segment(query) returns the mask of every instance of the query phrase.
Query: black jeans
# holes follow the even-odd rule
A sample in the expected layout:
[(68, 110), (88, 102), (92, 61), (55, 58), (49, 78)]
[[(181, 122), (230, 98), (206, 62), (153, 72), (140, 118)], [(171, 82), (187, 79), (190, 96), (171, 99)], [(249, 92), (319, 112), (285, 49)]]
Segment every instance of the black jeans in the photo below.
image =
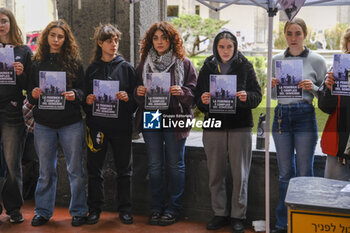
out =
[(101, 150), (97, 152), (92, 152), (88, 147), (87, 150), (88, 188), (88, 205), (90, 211), (96, 211), (100, 212), (104, 203), (103, 167), (107, 152), (109, 144), (112, 148), (114, 164), (116, 169), (117, 175), (116, 181), (117, 185), (117, 192), (118, 212), (126, 212), (130, 213), (132, 205), (131, 202), (131, 187), (132, 165), (131, 136), (133, 132), (124, 132), (114, 133), (116, 134), (105, 134), (103, 146)]
[(2, 194), (3, 202), (7, 214), (10, 215), (15, 212), (20, 210), (21, 206), (23, 205), (22, 188), (22, 157), (25, 139), (25, 126), (23, 120), (16, 120), (12, 121), (8, 119), (7, 113), (0, 112), (0, 139), (3, 144), (3, 154), (7, 167), (6, 177), (4, 185), (1, 194)]

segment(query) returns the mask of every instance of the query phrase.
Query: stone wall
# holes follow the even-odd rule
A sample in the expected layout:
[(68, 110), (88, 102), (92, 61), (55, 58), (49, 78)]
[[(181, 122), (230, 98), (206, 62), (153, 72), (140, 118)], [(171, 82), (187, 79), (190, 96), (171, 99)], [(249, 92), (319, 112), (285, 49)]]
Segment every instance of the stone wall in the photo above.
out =
[(127, 3), (125, 0), (87, 0), (81, 1), (81, 8), (79, 9), (78, 1), (72, 0), (57, 0), (58, 17), (67, 21), (71, 27), (78, 42), (84, 66), (86, 68), (92, 56), (92, 52), (94, 45), (93, 41), (91, 39), (94, 33), (94, 28), (98, 26), (101, 23), (109, 23), (117, 25), (122, 34), (122, 39), (119, 46), (119, 52), (127, 61), (131, 61), (133, 65), (137, 64), (139, 55), (139, 42), (150, 25), (158, 21), (165, 19), (165, 13), (166, 5), (165, 0), (147, 0), (132, 4)]

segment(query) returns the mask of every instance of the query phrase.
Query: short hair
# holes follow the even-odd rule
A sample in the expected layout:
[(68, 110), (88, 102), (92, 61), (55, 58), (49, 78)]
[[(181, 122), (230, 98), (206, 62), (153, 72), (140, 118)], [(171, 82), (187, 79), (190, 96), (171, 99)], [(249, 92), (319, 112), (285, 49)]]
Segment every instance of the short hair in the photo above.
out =
[(102, 56), (102, 48), (99, 46), (98, 41), (102, 41), (103, 42), (111, 38), (116, 37), (117, 37), (118, 43), (121, 39), (121, 37), (122, 33), (118, 30), (117, 26), (115, 26), (111, 24), (100, 24), (99, 26), (95, 28), (95, 31), (93, 39), (95, 40), (95, 44), (93, 52), (93, 55), (90, 61), (90, 62), (100, 59)]
[(348, 41), (350, 40), (350, 28), (348, 28), (345, 32), (344, 36), (343, 37), (342, 44), (342, 48), (345, 53), (350, 53), (350, 48), (347, 48)]
[(289, 26), (294, 25), (292, 24), (296, 24), (300, 26), (301, 27), (304, 34), (305, 39), (308, 33), (307, 27), (305, 21), (303, 19), (299, 18), (295, 18), (291, 21), (287, 21), (285, 24), (284, 28), (284, 32), (285, 34)]

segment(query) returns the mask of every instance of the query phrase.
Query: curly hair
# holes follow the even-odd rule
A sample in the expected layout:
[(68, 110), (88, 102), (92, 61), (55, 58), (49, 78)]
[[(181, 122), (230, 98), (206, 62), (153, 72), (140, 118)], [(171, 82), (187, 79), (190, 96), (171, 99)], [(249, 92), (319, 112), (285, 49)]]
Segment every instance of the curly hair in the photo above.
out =
[(350, 48), (347, 47), (348, 42), (350, 39), (350, 28), (348, 28), (345, 32), (344, 36), (343, 37), (342, 44), (342, 48), (345, 53), (350, 53)]
[(95, 30), (94, 37), (91, 39), (95, 40), (95, 46), (93, 51), (93, 55), (90, 61), (91, 62), (93, 62), (95, 60), (99, 60), (102, 56), (102, 49), (99, 45), (98, 42), (101, 41), (103, 42), (111, 38), (116, 37), (117, 37), (118, 43), (121, 39), (121, 37), (122, 33), (117, 29), (117, 27), (110, 24), (100, 24), (99, 26), (95, 28)]
[(2, 14), (8, 17), (9, 19), (10, 26), (9, 35), (10, 42), (13, 46), (17, 47), (18, 46), (23, 45), (22, 34), (21, 30), (20, 29), (12, 12), (9, 10), (5, 8), (0, 8), (0, 14)]
[(71, 88), (72, 86), (72, 81), (76, 78), (76, 74), (78, 70), (81, 63), (81, 57), (80, 59), (79, 49), (73, 34), (70, 27), (64, 20), (60, 19), (55, 21), (50, 22), (42, 32), (39, 40), (37, 52), (35, 54), (33, 58), (34, 61), (37, 60), (41, 62), (49, 59), (50, 51), (50, 47), (48, 41), (48, 37), (51, 30), (55, 28), (59, 28), (63, 30), (65, 38), (64, 37), (64, 42), (62, 46), (58, 55), (58, 61), (61, 66), (63, 71), (66, 71), (67, 77), (67, 86)]
[(149, 28), (141, 42), (141, 47), (140, 51), (141, 57), (141, 61), (145, 61), (149, 51), (153, 46), (153, 37), (156, 31), (158, 30), (162, 31), (167, 38), (170, 42), (170, 48), (173, 48), (173, 52), (176, 57), (182, 60), (184, 60), (185, 56), (185, 50), (183, 45), (183, 41), (180, 34), (179, 33), (172, 24), (171, 24), (167, 22), (157, 22), (159, 23), (155, 23)]

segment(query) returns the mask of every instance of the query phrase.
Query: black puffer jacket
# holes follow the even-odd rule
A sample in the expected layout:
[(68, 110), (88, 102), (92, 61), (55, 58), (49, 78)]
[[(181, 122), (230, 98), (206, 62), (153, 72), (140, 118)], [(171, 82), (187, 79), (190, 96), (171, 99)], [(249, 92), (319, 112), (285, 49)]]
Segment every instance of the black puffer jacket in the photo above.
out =
[(209, 76), (212, 74), (221, 74), (218, 70), (218, 59), (219, 61), (218, 53), (216, 49), (218, 41), (216, 38), (214, 41), (214, 54), (206, 59), (199, 73), (197, 85), (195, 93), (195, 100), (199, 110), (205, 113), (205, 119), (211, 118), (215, 118), (215, 120), (221, 120), (222, 124), (221, 129), (230, 129), (248, 127), (253, 127), (253, 122), (251, 109), (255, 108), (258, 106), (262, 99), (261, 89), (258, 83), (254, 69), (252, 65), (237, 49), (237, 42), (235, 45), (235, 51), (231, 62), (231, 66), (227, 74), (230, 75), (237, 75), (237, 91), (246, 91), (247, 95), (247, 102), (241, 102), (237, 97), (237, 103), (236, 114), (213, 114), (209, 113), (209, 105), (202, 104), (201, 97), (204, 92), (209, 92)]
[[(72, 82), (72, 88), (67, 87), (65, 91), (74, 91), (75, 95), (75, 101), (65, 101), (65, 110), (53, 110), (39, 109), (37, 105), (38, 103), (38, 99), (34, 99), (31, 94), (28, 94), (28, 99), (31, 104), (35, 105), (33, 112), (35, 122), (46, 126), (52, 128), (58, 128), (72, 124), (78, 122), (82, 119), (80, 109), (81, 103), (84, 97), (84, 92), (83, 94), (84, 86), (83, 80), (84, 78), (84, 72), (81, 64), (75, 74), (75, 77)], [(33, 62), (31, 74), (32, 85), (30, 93), (32, 93), (32, 89), (39, 86), (39, 71), (64, 71), (60, 65), (58, 61), (57, 54), (50, 54), (49, 59), (46, 61), (40, 62), (37, 60)]]
[[(101, 60), (95, 60), (87, 67), (85, 79), (86, 96), (93, 93), (93, 79), (106, 80), (119, 80), (119, 90), (128, 92), (129, 102), (119, 101), (119, 105), (118, 118), (108, 118), (96, 116), (92, 116), (92, 106), (86, 104), (84, 100), (84, 109), (87, 115), (86, 120), (87, 125), (92, 129), (101, 130), (106, 133), (115, 133), (118, 131), (130, 131), (132, 128), (132, 116), (136, 109), (137, 105), (133, 97), (133, 91), (136, 86), (136, 73), (134, 68), (119, 55), (109, 62), (104, 62)], [(119, 67), (115, 73), (114, 71), (120, 62), (124, 62)]]

